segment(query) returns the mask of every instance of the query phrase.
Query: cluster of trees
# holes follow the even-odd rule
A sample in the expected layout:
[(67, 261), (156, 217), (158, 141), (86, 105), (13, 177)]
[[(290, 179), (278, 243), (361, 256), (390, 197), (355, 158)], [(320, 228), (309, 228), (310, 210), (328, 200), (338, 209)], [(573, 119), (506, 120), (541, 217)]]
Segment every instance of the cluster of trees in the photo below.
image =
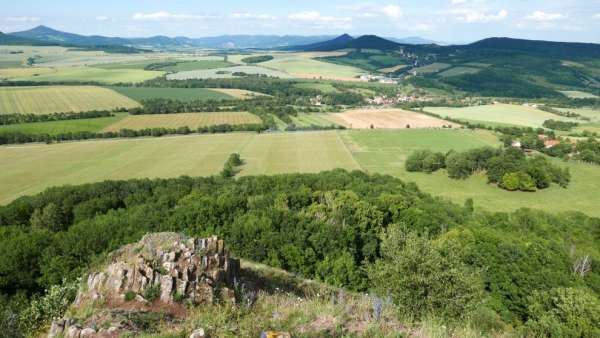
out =
[(166, 135), (186, 135), (192, 133), (224, 133), (242, 131), (246, 131), (261, 132), (267, 130), (268, 126), (264, 124), (242, 124), (236, 125), (222, 124), (218, 125), (204, 126), (193, 129), (186, 126), (177, 128), (149, 128), (137, 130), (123, 129), (117, 132), (73, 132), (57, 134), (30, 134), (19, 132), (12, 132), (0, 133), (0, 145), (5, 144), (17, 144), (38, 142), (49, 143), (80, 140), (95, 139), (123, 138), (144, 137), (160, 137)]
[(260, 63), (272, 60), (275, 58), (271, 55), (260, 55), (258, 56), (252, 56), (241, 59), (242, 62), (249, 64), (253, 64)]
[(578, 142), (575, 146), (575, 151), (574, 158), (578, 160), (590, 163), (600, 164), (600, 143), (597, 139), (593, 138), (589, 138), (586, 140), (582, 140)]
[(243, 166), (243, 161), (238, 153), (234, 153), (229, 156), (229, 157), (224, 166), (220, 174), (222, 178), (229, 178), (234, 176), (238, 173), (238, 169), (242, 164)]
[(543, 105), (538, 107), (538, 109), (560, 116), (566, 117), (575, 118), (582, 120), (588, 121), (591, 119), (590, 118), (580, 115), (580, 114), (568, 111), (564, 112), (554, 108), (547, 106)]
[[(580, 213), (552, 214), (525, 209), (512, 213), (485, 213), (429, 196), (415, 186), (392, 177), (336, 170), (317, 174), (296, 174), (272, 176), (240, 177), (234, 180), (220, 177), (112, 181), (76, 186), (56, 187), (34, 196), (21, 198), (0, 209), (0, 323), (10, 323), (22, 309), (28, 308), (30, 297), (63, 282), (74, 280), (112, 251), (127, 243), (135, 242), (148, 232), (176, 231), (195, 236), (220, 235), (236, 256), (278, 267), (337, 286), (355, 290), (376, 290), (381, 297), (389, 297), (403, 316), (412, 316), (417, 320), (433, 314), (448, 320), (487, 314), (475, 323), (493, 327), (514, 326), (534, 330), (579, 330), (580, 336), (589, 336), (598, 312), (589, 304), (597, 304), (600, 291), (600, 271), (593, 265), (582, 274), (572, 272), (584, 255), (594, 261), (600, 259), (600, 219), (588, 217)], [(566, 287), (578, 291), (567, 294), (562, 302), (582, 309), (576, 318), (561, 316), (562, 304), (549, 301)]]
[[(87, 112), (70, 112), (62, 113), (40, 114), (23, 114), (19, 113), (9, 114), (0, 114), (0, 125), (7, 125), (24, 123), (43, 122), (65, 120), (85, 119), (114, 116), (112, 111), (89, 111)], [(118, 109), (114, 111), (127, 111), (124, 109)]]
[(539, 189), (544, 189), (549, 187), (551, 183), (555, 183), (563, 187), (567, 187), (570, 181), (570, 174), (568, 168), (562, 168), (553, 164), (541, 155), (529, 158), (519, 149), (509, 148), (504, 150), (485, 147), (461, 152), (451, 151), (445, 154), (428, 150), (421, 150), (413, 152), (407, 159), (405, 166), (407, 171), (430, 173), (445, 168), (450, 178), (457, 179), (465, 179), (478, 171), (485, 171), (489, 182), (507, 190), (535, 191)]
[(579, 124), (575, 122), (563, 121), (555, 120), (551, 119), (543, 122), (543, 126), (550, 129), (562, 131), (569, 131), (573, 128), (578, 126)]
[(195, 112), (208, 112), (231, 111), (238, 111), (242, 110), (242, 100), (200, 100), (184, 101), (165, 98), (153, 98), (151, 99), (141, 100), (142, 106), (130, 109), (128, 113), (132, 115), (153, 114), (169, 114)]

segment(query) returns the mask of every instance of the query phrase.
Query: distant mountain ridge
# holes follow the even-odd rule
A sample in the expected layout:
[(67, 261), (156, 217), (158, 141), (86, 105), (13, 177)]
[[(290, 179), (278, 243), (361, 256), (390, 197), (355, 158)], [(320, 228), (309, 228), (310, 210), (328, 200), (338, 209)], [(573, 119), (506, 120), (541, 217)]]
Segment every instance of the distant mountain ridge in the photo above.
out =
[[(195, 38), (180, 36), (174, 37), (162, 36), (123, 38), (125, 37), (109, 37), (97, 35), (88, 36), (60, 31), (46, 26), (41, 25), (32, 29), (8, 34), (16, 37), (35, 40), (48, 43), (69, 44), (84, 46), (95, 46), (99, 45), (108, 46), (118, 45), (125, 46), (148, 47), (189, 47), (219, 49), (253, 49), (284, 48), (294, 46), (303, 46), (322, 43), (341, 38), (331, 35), (302, 36), (296, 35), (225, 35)], [(400, 42), (410, 43), (431, 42), (417, 37), (411, 37), (403, 39), (392, 39)], [(347, 42), (353, 38), (344, 33), (344, 40), (338, 42)]]
[(347, 34), (344, 34), (333, 39), (319, 43), (301, 46), (294, 46), (287, 48), (287, 50), (306, 51), (331, 51), (345, 49), (367, 49), (390, 50), (400, 47), (402, 44), (373, 35), (365, 35), (355, 38)]
[(600, 44), (571, 42), (558, 42), (538, 40), (532, 40), (518, 39), (503, 37), (492, 37), (475, 42), (462, 47), (469, 49), (486, 49), (507, 50), (517, 52), (523, 52), (543, 54), (547, 56), (557, 56), (555, 57), (578, 55), (584, 55), (590, 57), (600, 57)]

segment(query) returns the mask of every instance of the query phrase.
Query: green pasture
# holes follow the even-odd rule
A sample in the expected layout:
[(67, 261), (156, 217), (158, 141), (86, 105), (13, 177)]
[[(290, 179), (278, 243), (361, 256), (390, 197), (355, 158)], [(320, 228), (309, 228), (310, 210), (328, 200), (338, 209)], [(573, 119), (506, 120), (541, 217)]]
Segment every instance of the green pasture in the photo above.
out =
[(226, 99), (233, 99), (234, 97), (218, 91), (204, 88), (164, 88), (142, 87), (109, 87), (119, 93), (137, 101), (156, 98), (164, 98), (183, 101), (202, 100), (206, 100), (213, 99), (217, 100)]
[(595, 98), (599, 97), (593, 94), (581, 91), (578, 91), (572, 90), (570, 91), (560, 91), (561, 93), (570, 98), (576, 98), (574, 99), (585, 98)]
[(362, 70), (354, 67), (336, 64), (322, 61), (310, 58), (302, 54), (291, 54), (289, 55), (277, 57), (273, 60), (261, 63), (261, 66), (274, 69), (292, 75), (293, 77), (304, 78), (315, 78), (336, 79), (345, 80), (352, 79), (364, 73)]
[(140, 82), (160, 76), (165, 73), (161, 71), (148, 71), (137, 69), (106, 69), (87, 67), (68, 67), (64, 68), (52, 68), (52, 72), (45, 72), (38, 75), (15, 77), (11, 80), (22, 81), (41, 81), (56, 82), (60, 81), (87, 82), (97, 82), (109, 84), (120, 83), (132, 83)]
[(528, 106), (504, 104), (495, 104), (491, 105), (475, 106), (458, 108), (448, 107), (426, 107), (425, 111), (433, 113), (443, 117), (482, 123), (523, 126), (532, 127), (542, 127), (543, 122), (550, 119), (577, 122), (577, 120), (560, 116), (539, 110)]
[(116, 113), (115, 116), (85, 119), (54, 121), (16, 124), (0, 126), (0, 134), (18, 132), (26, 134), (45, 134), (54, 135), (66, 133), (87, 132), (100, 132), (105, 128), (119, 121), (128, 115), (125, 113)]
[(217, 68), (212, 69), (196, 70), (177, 72), (177, 73), (166, 75), (169, 80), (201, 79), (214, 78), (232, 78), (234, 72), (240, 72), (252, 75), (264, 75), (272, 77), (287, 78), (291, 76), (281, 71), (257, 66), (235, 66), (231, 67)]
[(468, 197), (474, 199), (475, 207), (493, 211), (510, 211), (525, 207), (541, 209), (552, 212), (573, 210), (581, 211), (594, 216), (600, 216), (600, 193), (600, 166), (555, 160), (559, 166), (569, 166), (572, 177), (571, 183), (568, 188), (564, 189), (554, 185), (550, 188), (532, 193), (526, 192), (511, 192), (503, 190), (494, 185), (488, 185), (485, 174), (476, 174), (465, 180), (455, 180), (448, 178), (444, 170), (431, 174), (406, 172), (404, 165), (408, 155), (418, 149), (428, 149), (444, 152), (453, 149), (458, 151), (484, 146), (499, 146), (496, 136), (488, 131), (415, 129), (398, 131), (343, 131), (342, 136), (355, 158), (364, 170), (371, 173), (389, 174), (414, 183), (427, 192), (462, 204)]
[(412, 69), (415, 71), (419, 74), (427, 74), (436, 73), (451, 67), (451, 65), (450, 64), (440, 63), (435, 63), (431, 64), (419, 67)]
[(314, 126), (325, 127), (337, 124), (327, 118), (328, 114), (318, 113), (298, 113), (298, 116), (290, 116), (294, 124), (299, 127), (307, 127)]
[(445, 70), (439, 73), (440, 76), (445, 77), (455, 76), (459, 75), (468, 74), (473, 74), (478, 73), (481, 69), (478, 68), (461, 66), (456, 66), (458, 67), (453, 67)]

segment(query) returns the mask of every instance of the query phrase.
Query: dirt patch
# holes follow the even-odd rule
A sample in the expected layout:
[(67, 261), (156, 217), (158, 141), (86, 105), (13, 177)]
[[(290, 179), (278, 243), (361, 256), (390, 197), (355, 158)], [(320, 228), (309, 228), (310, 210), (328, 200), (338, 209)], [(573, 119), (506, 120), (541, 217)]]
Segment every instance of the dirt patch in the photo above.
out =
[(302, 327), (300, 327), (298, 331), (301, 333), (319, 333), (326, 332), (331, 333), (335, 332), (338, 321), (334, 316), (330, 315), (324, 315), (318, 317), (310, 323)]
[(459, 127), (460, 125), (423, 114), (399, 109), (357, 109), (339, 113), (328, 114), (330, 119), (348, 128), (355, 129), (394, 129), (417, 128), (440, 128), (450, 126), (453, 128)]

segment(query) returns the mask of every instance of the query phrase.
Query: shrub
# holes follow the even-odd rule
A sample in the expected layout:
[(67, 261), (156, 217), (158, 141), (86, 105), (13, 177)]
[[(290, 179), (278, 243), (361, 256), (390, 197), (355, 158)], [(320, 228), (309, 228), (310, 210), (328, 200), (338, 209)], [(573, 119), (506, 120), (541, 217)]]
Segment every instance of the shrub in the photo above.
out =
[(502, 178), (501, 187), (507, 190), (512, 191), (518, 190), (519, 186), (519, 174), (517, 173), (506, 173)]
[(392, 225), (385, 233), (381, 245), (381, 259), (377, 260), (370, 268), (370, 275), (375, 289), (379, 295), (389, 295), (403, 315), (421, 318), (431, 315), (438, 315), (447, 318), (461, 318), (467, 315), (479, 303), (483, 290), (478, 276), (471, 271), (453, 254), (443, 255), (440, 249), (434, 246), (426, 236), (420, 236), (413, 232), (407, 232), (396, 225)]
[(151, 302), (159, 298), (160, 296), (160, 286), (161, 285), (157, 284), (150, 287), (145, 290), (143, 296), (147, 301)]
[(535, 292), (530, 298), (530, 304), (528, 307), (529, 320), (525, 323), (527, 334), (532, 336), (549, 337), (600, 337), (600, 301), (597, 296), (587, 289), (579, 288), (556, 288), (549, 291), (541, 292)]
[(129, 302), (134, 300), (136, 296), (136, 293), (132, 291), (127, 291), (125, 294), (125, 301)]

